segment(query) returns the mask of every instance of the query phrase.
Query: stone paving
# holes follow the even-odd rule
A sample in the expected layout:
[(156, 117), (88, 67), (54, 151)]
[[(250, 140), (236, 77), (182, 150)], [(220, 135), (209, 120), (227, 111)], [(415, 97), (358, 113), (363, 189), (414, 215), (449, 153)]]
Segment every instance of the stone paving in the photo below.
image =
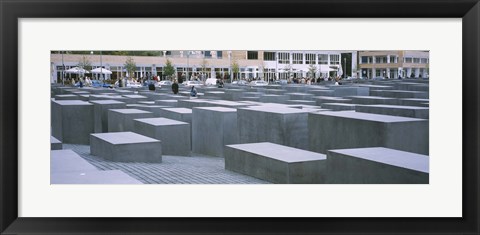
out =
[(71, 149), (100, 170), (120, 170), (145, 184), (269, 184), (269, 182), (248, 176), (225, 170), (224, 163), (224, 158), (198, 155), (194, 155), (190, 157), (173, 156), (163, 155), (163, 163), (138, 163), (134, 162), (128, 163), (116, 162), (108, 161), (90, 154), (90, 146), (86, 145), (80, 145), (64, 144), (62, 149)]

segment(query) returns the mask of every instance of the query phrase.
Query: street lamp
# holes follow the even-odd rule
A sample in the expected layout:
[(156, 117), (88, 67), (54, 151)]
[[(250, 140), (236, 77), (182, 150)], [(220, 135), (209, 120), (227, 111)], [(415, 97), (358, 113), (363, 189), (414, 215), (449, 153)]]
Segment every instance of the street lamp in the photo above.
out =
[(344, 79), (346, 76), (346, 70), (347, 72), (346, 65), (346, 58), (344, 58)]

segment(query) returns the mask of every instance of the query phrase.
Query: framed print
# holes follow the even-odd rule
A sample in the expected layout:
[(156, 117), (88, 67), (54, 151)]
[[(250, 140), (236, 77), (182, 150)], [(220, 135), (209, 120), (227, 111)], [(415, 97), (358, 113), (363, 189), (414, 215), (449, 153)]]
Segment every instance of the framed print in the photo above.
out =
[(1, 93), (1, 232), (7, 234), (50, 233), (82, 233), (173, 234), (188, 233), (257, 234), (272, 233), (351, 234), (380, 233), (384, 234), (479, 233), (478, 175), (479, 5), (477, 0), (459, 1), (426, 0), (413, 2), (395, 1), (258, 1), (254, 2), (206, 1), (20, 1), (1, 1), (2, 26)]

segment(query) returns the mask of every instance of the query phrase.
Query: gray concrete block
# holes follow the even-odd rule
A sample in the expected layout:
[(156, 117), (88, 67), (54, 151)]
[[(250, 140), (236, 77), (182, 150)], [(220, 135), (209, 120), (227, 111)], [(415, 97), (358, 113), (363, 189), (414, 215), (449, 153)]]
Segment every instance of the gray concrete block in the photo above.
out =
[(368, 96), (370, 95), (369, 88), (365, 87), (359, 87), (339, 86), (331, 86), (330, 89), (334, 90), (334, 96), (337, 97), (357, 96)]
[(314, 94), (306, 93), (285, 93), (285, 95), (288, 95), (290, 100), (312, 100), (314, 96)]
[(155, 100), (155, 104), (157, 105), (164, 106), (174, 107), (178, 107), (178, 100), (174, 100), (172, 99), (170, 100)]
[(262, 143), (257, 143), (233, 145), (227, 145), (225, 149), (225, 169), (248, 175), (265, 180), (270, 182), (284, 184), (302, 184), (325, 183), (326, 165), (326, 155), (271, 143), (264, 142)]
[(111, 109), (123, 109), (127, 106), (126, 105), (125, 103), (113, 100), (98, 100), (94, 101), (90, 101), (94, 106), (94, 133), (101, 133), (108, 132), (108, 110)]
[(79, 172), (98, 171), (98, 169), (73, 151), (69, 149), (64, 150), (52, 150), (50, 157), (50, 173), (63, 172)]
[(153, 113), (142, 110), (136, 109), (109, 109), (108, 114), (108, 132), (115, 132), (134, 131), (134, 119), (145, 118), (152, 118), (154, 117)]
[(342, 111), (351, 110), (355, 110), (356, 104), (337, 103), (323, 103), (321, 107), (324, 109), (328, 109), (334, 111)]
[(264, 94), (282, 95), (286, 93), (288, 93), (288, 91), (287, 90), (279, 89), (267, 89)]
[(145, 136), (131, 132), (115, 132), (113, 133), (105, 133), (91, 134), (90, 138), (91, 138), (90, 150), (92, 155), (101, 157), (107, 160), (118, 162), (162, 162), (162, 146), (161, 141)]
[(93, 105), (85, 101), (73, 100), (63, 100), (59, 101), (51, 101), (51, 119), (52, 135), (63, 143), (76, 144), (89, 144), (89, 135), (94, 131), (93, 112)]
[(240, 99), (245, 91), (246, 90), (240, 89), (228, 89), (224, 90), (224, 95), (223, 93), (222, 98), (223, 100), (236, 101), (240, 100)]
[(262, 95), (260, 98), (260, 102), (269, 103), (279, 103), (284, 104), (290, 99), (288, 95), (281, 95), (265, 94), (267, 95)]
[(192, 109), (184, 108), (162, 108), (162, 110), (160, 112), (160, 117), (168, 118), (169, 119), (173, 119), (179, 121), (186, 122), (190, 124), (192, 124)]
[(80, 172), (71, 172), (65, 173), (66, 172), (51, 173), (51, 184), (142, 184), (141, 182), (135, 179), (123, 172), (119, 170), (108, 170), (106, 171), (91, 171), (82, 173)]
[(269, 142), (307, 150), (308, 144), (308, 129), (307, 131), (308, 110), (306, 110), (291, 108), (279, 105), (263, 105), (261, 106), (253, 106), (246, 108), (241, 108), (237, 109), (237, 115), (240, 143)]
[(318, 96), (313, 98), (315, 101), (317, 106), (321, 106), (324, 103), (350, 103), (353, 101), (350, 99), (336, 97), (320, 96)]
[(146, 105), (142, 104), (138, 103), (140, 104), (129, 104), (128, 103), (127, 108), (131, 108), (136, 109), (147, 111), (153, 113), (153, 116), (156, 117), (160, 117), (161, 109), (169, 107), (170, 106), (152, 105)]
[(183, 100), (178, 100), (178, 104), (177, 107), (179, 107), (191, 109), (195, 107), (203, 107), (210, 106), (209, 100), (205, 99), (185, 99)]
[(135, 132), (142, 135), (162, 141), (162, 153), (165, 155), (186, 156), (190, 156), (191, 144), (191, 131), (190, 124), (187, 123), (165, 118), (146, 118), (142, 119), (134, 119)]
[(393, 105), (397, 105), (399, 102), (399, 100), (395, 98), (384, 97), (372, 96), (350, 96), (349, 99), (351, 99), (353, 104), (360, 104), (369, 105), (378, 104)]
[(408, 98), (404, 99), (399, 99), (398, 104), (400, 105), (411, 106), (428, 107), (429, 107), (428, 102), (429, 104), (429, 99), (423, 99), (411, 98)]
[(127, 98), (127, 99), (126, 103), (129, 104), (135, 104), (139, 102), (140, 101), (148, 101), (148, 98), (145, 96), (140, 95), (136, 95), (132, 94), (133, 95), (121, 95), (126, 98)]
[(225, 145), (239, 143), (237, 123), (237, 113), (236, 109), (220, 107), (200, 107), (196, 108), (193, 108), (192, 125), (192, 152), (214, 156), (223, 157)]
[(308, 114), (308, 126), (309, 148), (312, 151), (323, 153), (331, 149), (355, 148), (374, 147), (383, 147), (422, 154), (428, 155), (429, 149), (429, 129), (428, 120), (366, 113), (362, 113), (351, 111), (338, 111), (336, 112), (320, 112)]
[(416, 118), (425, 119), (429, 119), (429, 108), (427, 107), (410, 106), (388, 105), (358, 105), (354, 108), (356, 112), (360, 112), (377, 114), (397, 116)]
[(389, 97), (394, 98), (412, 98), (426, 99), (430, 98), (428, 92), (418, 91), (395, 90), (378, 90), (376, 91), (372, 91), (371, 94), (373, 96)]
[(316, 105), (316, 101), (310, 100), (288, 100), (287, 99), (286, 104), (296, 104), (311, 105)]
[(212, 100), (207, 103), (210, 104), (206, 107), (210, 106), (211, 107), (217, 107), (234, 108), (238, 108), (250, 106), (251, 105), (240, 102), (223, 100), (222, 100)]
[(50, 141), (51, 139), (51, 150), (59, 150), (63, 149), (62, 142), (55, 138), (56, 137), (51, 136)]
[(79, 96), (78, 95), (70, 94), (62, 94), (60, 95), (55, 95), (55, 100), (80, 100)]
[(327, 183), (336, 184), (429, 184), (429, 156), (408, 152), (379, 147), (372, 148), (343, 149), (329, 150), (327, 154)]

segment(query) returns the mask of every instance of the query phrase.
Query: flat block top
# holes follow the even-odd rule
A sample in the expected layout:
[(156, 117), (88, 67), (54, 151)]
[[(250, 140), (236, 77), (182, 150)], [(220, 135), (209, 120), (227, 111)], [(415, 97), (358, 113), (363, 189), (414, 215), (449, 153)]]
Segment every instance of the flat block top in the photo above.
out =
[(73, 172), (51, 173), (51, 184), (142, 184), (141, 182), (135, 179), (123, 172), (119, 170), (108, 170), (106, 171), (93, 171), (81, 173), (79, 172)]
[(220, 91), (207, 91), (204, 93), (209, 94), (223, 94), (226, 92)]
[(424, 94), (427, 92), (419, 91), (415, 91), (399, 90), (382, 90), (382, 92), (393, 93), (413, 93), (420, 94)]
[(358, 105), (356, 106), (369, 107), (374, 107), (390, 109), (398, 109), (415, 110), (427, 110), (430, 108), (428, 107), (410, 106), (392, 105), (384, 105), (379, 104), (375, 105)]
[(134, 91), (125, 90), (119, 89), (115, 89), (115, 92), (122, 93), (133, 93)]
[(50, 138), (50, 142), (54, 144), (61, 144), (62, 142), (55, 138), (56, 137), (51, 136)]
[(196, 110), (194, 109), (205, 110), (217, 112), (232, 113), (237, 112), (237, 110), (233, 108), (219, 107), (196, 107), (192, 109)]
[(353, 157), (382, 163), (399, 167), (409, 169), (426, 173), (429, 173), (429, 156), (408, 152), (391, 149), (380, 147), (375, 147), (373, 148), (367, 148), (345, 149), (329, 150), (329, 152), (333, 152), (346, 155)]
[(136, 121), (144, 123), (155, 126), (162, 126), (179, 125), (189, 125), (189, 123), (179, 121), (171, 119), (165, 118), (143, 118), (139, 119), (133, 119)]
[(262, 95), (262, 97), (286, 97), (286, 95), (282, 95), (272, 94), (264, 94), (266, 95)]
[(71, 94), (63, 94), (59, 95), (56, 95), (56, 97), (77, 97), (77, 95)]
[(301, 109), (278, 105), (279, 106), (273, 105), (262, 105), (260, 106), (250, 106), (246, 108), (241, 108), (239, 109), (255, 111), (272, 113), (283, 114), (296, 114), (307, 113), (309, 112)]
[(282, 161), (289, 163), (320, 160), (326, 160), (326, 155), (309, 151), (304, 150), (281, 145), (268, 142), (263, 142), (259, 143), (240, 144), (234, 145), (227, 145), (228, 147), (244, 151), (255, 154)]
[(156, 103), (153, 101), (140, 101), (137, 103), (142, 104), (152, 105)]
[(169, 99), (167, 100), (154, 100), (156, 101), (163, 102), (174, 103), (178, 103), (178, 100)]
[(388, 123), (402, 122), (421, 121), (428, 121), (424, 119), (411, 118), (407, 117), (395, 116), (376, 114), (366, 113), (351, 111), (330, 111), (332, 112), (327, 111), (327, 112), (312, 113), (310, 114), (317, 115), (330, 116), (351, 119), (379, 122)]
[(134, 99), (147, 99), (147, 98), (146, 96), (136, 95), (123, 95), (123, 97)]
[(125, 144), (144, 143), (159, 142), (161, 141), (132, 132), (111, 132), (109, 133), (101, 133), (91, 134), (91, 135), (103, 140), (112, 144)]
[(52, 101), (60, 105), (84, 105), (90, 106), (94, 105), (86, 101), (74, 100), (54, 100), (56, 101)]
[(351, 101), (351, 99), (348, 99), (336, 97), (322, 96), (317, 96), (313, 98), (316, 98), (314, 99), (325, 100), (332, 100), (347, 101)]
[(213, 104), (229, 106), (247, 106), (248, 104), (238, 102), (223, 100), (212, 100), (214, 101), (209, 101), (209, 103)]
[(147, 111), (136, 109), (110, 109), (110, 111), (124, 114), (141, 114), (146, 113), (144, 114), (150, 113), (152, 113)]
[(102, 105), (103, 104), (124, 104), (126, 103), (114, 100), (96, 100), (94, 101), (89, 101), (90, 103)]
[(367, 99), (376, 100), (394, 100), (395, 98), (384, 97), (374, 96), (349, 96), (349, 98)]
[(429, 99), (414, 98), (403, 98), (399, 100), (403, 100), (412, 101), (425, 102), (429, 102)]
[(210, 101), (207, 99), (184, 99), (186, 100), (181, 100), (178, 102), (194, 103), (207, 103)]
[(298, 95), (309, 96), (313, 96), (313, 94), (307, 93), (300, 93), (296, 92), (298, 93), (286, 93), (286, 95)]
[(73, 151), (69, 149), (64, 150), (52, 150), (51, 153), (50, 171), (53, 172), (73, 172), (73, 171), (77, 172), (98, 171), (98, 169)]
[(163, 110), (164, 110), (172, 112), (180, 113), (185, 114), (190, 114), (192, 113), (192, 109), (184, 108), (163, 108)]
[(356, 104), (352, 104), (338, 103), (324, 103), (321, 105), (326, 105), (341, 106), (352, 107), (356, 106)]
[(375, 85), (362, 84), (357, 86), (361, 87), (376, 88), (391, 88), (392, 86), (376, 85)]

